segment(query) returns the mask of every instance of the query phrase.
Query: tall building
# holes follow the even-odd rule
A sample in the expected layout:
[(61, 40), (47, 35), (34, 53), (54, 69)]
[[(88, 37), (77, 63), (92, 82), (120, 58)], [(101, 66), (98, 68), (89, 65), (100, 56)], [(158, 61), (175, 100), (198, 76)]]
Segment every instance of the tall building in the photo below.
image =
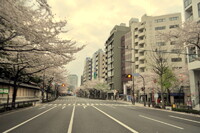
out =
[(125, 35), (121, 37), (121, 48), (122, 46), (121, 51), (121, 71), (123, 87), (123, 91), (125, 95), (130, 95), (131, 93), (131, 89), (133, 84), (132, 77), (128, 77), (128, 75), (132, 75), (133, 71), (132, 66), (133, 66), (132, 55), (132, 36), (131, 31), (125, 34)]
[[(133, 60), (135, 64), (134, 68), (136, 73), (142, 73), (148, 71), (148, 65), (149, 55), (150, 55), (148, 50), (157, 50), (155, 49), (161, 50), (164, 52), (174, 52), (180, 50), (174, 47), (175, 42), (167, 42), (163, 39), (161, 37), (160, 33), (163, 32), (168, 32), (182, 25), (181, 17), (181, 13), (173, 13), (175, 14), (171, 14), (159, 16), (151, 16), (143, 15), (141, 19), (141, 22), (136, 23), (132, 23), (131, 27), (132, 37), (132, 43), (134, 51), (133, 52)], [(175, 53), (169, 53), (171, 54), (167, 55), (167, 60), (166, 60), (171, 67), (172, 65), (172, 69), (181, 68), (185, 65), (186, 61), (185, 60), (185, 56), (183, 55), (179, 55)]]
[(92, 79), (102, 79), (103, 77), (103, 61), (104, 53), (102, 49), (100, 49), (94, 53), (92, 59)]
[[(197, 55), (192, 55), (188, 56), (188, 65), (190, 81), (191, 95), (192, 102), (194, 107), (194, 109), (200, 110), (200, 60), (198, 60), (200, 57), (200, 49), (196, 48), (198, 47), (191, 46), (189, 47), (187, 47), (187, 52), (191, 54), (196, 54)], [(183, 0), (184, 4), (184, 8), (185, 20), (188, 21), (196, 21), (198, 24), (200, 21), (200, 0)]]
[(83, 73), (82, 77), (83, 75), (83, 84), (88, 81), (91, 80), (92, 80), (92, 59), (89, 57), (87, 57), (85, 61), (85, 62)]
[(126, 27), (125, 24), (120, 24), (115, 26), (110, 33), (110, 35), (107, 40), (105, 44), (106, 63), (106, 80), (110, 87), (110, 89), (115, 89), (119, 90), (120, 94), (123, 90), (122, 83), (121, 77), (122, 79), (121, 70), (121, 37), (126, 33), (130, 31), (130, 27)]
[(78, 76), (74, 74), (71, 74), (68, 76), (67, 77), (68, 88), (72, 89), (76, 89), (78, 85)]
[[(168, 42), (162, 37), (161, 33), (167, 33), (174, 30), (182, 25), (181, 13), (172, 13), (174, 14), (170, 14), (158, 16), (151, 16), (143, 15), (140, 22), (134, 21), (136, 22), (131, 23), (132, 42), (133, 54), (133, 56), (132, 54), (134, 64), (133, 67), (133, 73), (138, 73), (141, 75), (146, 75), (148, 74), (152, 75), (152, 66), (150, 65), (153, 60), (155, 60), (154, 56), (156, 56), (154, 51), (161, 51), (162, 55), (162, 57), (168, 65), (173, 70), (177, 70), (182, 69), (185, 65), (186, 67), (186, 58), (184, 54), (178, 54), (180, 50), (174, 45), (177, 40), (175, 40)], [(181, 92), (182, 92), (181, 98), (177, 97), (176, 95), (178, 94), (178, 90), (174, 91), (172, 95), (171, 93), (170, 99), (172, 103), (177, 102), (180, 98), (184, 103), (187, 99), (187, 95), (183, 94), (189, 92), (189, 87), (184, 86), (180, 88), (183, 88)], [(149, 90), (151, 90), (153, 86), (152, 84), (154, 79), (148, 78), (149, 77), (144, 77), (145, 81), (146, 92), (150, 94), (150, 93), (155, 93)], [(141, 90), (141, 86), (139, 85), (135, 85), (134, 89)], [(148, 95), (144, 95), (147, 97), (145, 98), (150, 98), (154, 99), (153, 96)], [(141, 91), (135, 93), (139, 94), (143, 95), (143, 93), (145, 93)], [(137, 80), (137, 77), (133, 79)]]

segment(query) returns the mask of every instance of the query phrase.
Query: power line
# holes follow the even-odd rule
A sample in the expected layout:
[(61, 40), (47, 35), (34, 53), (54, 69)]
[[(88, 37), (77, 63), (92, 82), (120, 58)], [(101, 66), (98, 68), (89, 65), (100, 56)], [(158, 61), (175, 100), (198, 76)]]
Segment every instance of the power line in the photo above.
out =
[[(152, 52), (160, 53), (169, 54), (173, 54), (186, 55), (199, 55), (194, 53), (194, 54), (185, 53), (177, 52), (170, 52), (163, 50), (156, 50), (158, 49), (154, 50), (151, 50), (143, 49), (143, 51)], [(123, 47), (117, 47), (121, 49), (135, 50), (140, 50), (138, 49), (130, 48), (132, 49)]]

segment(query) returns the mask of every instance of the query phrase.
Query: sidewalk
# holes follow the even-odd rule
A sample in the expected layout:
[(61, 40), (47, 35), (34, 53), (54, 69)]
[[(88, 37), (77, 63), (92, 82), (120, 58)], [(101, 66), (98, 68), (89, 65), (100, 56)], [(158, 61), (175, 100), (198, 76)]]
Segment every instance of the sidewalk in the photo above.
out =
[(117, 100), (117, 102), (119, 102), (133, 105), (134, 106), (138, 106), (139, 107), (150, 109), (162, 111), (175, 113), (180, 114), (187, 115), (191, 116), (198, 117), (200, 118), (200, 115), (196, 114), (182, 112), (174, 111), (167, 109), (161, 109), (152, 107), (152, 105), (149, 107), (147, 103), (145, 107), (143, 103), (137, 103), (136, 101), (135, 105), (131, 104), (133, 103), (131, 101)]

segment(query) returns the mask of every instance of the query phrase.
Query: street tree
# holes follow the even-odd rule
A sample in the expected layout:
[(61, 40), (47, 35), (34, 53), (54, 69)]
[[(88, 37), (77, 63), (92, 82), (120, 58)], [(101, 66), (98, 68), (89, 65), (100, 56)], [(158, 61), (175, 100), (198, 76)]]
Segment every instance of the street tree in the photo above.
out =
[(77, 47), (76, 42), (69, 40), (61, 39), (60, 34), (66, 33), (65, 27), (66, 25), (66, 21), (55, 21), (55, 19), (51, 12), (50, 8), (45, 0), (39, 0), (31, 1), (27, 0), (23, 1), (23, 0), (18, 1), (14, 0), (2, 0), (0, 3), (0, 31), (1, 29), (0, 38), (0, 65), (2, 69), (7, 69), (11, 73), (12, 73), (10, 78), (14, 80), (14, 85), (13, 98), (12, 102), (15, 103), (17, 91), (17, 84), (23, 77), (37, 73), (41, 72), (49, 68), (54, 68), (62, 66), (67, 64), (71, 61), (75, 59), (74, 54), (81, 50), (84, 46)]
[(160, 84), (160, 89), (162, 104), (162, 108), (165, 108), (164, 99), (164, 90), (165, 92), (164, 84), (165, 82), (164, 77), (167, 73), (169, 69), (169, 63), (168, 65), (166, 58), (167, 60), (167, 55), (163, 53), (162, 49), (160, 48), (156, 48), (154, 51), (156, 52), (151, 52), (150, 57), (149, 55), (150, 59), (149, 58), (148, 62), (153, 72), (157, 75), (159, 84)]
[[(172, 44), (176, 47), (180, 49), (182, 49), (182, 51), (185, 51), (185, 48), (194, 49), (193, 53), (188, 53), (197, 59), (200, 60), (200, 27), (200, 23), (199, 23), (192, 21), (187, 21), (189, 22), (184, 22), (183, 25), (178, 28), (175, 29), (169, 32), (161, 33), (161, 35), (166, 41), (171, 43)], [(198, 53), (196, 52), (197, 50), (198, 52)]]

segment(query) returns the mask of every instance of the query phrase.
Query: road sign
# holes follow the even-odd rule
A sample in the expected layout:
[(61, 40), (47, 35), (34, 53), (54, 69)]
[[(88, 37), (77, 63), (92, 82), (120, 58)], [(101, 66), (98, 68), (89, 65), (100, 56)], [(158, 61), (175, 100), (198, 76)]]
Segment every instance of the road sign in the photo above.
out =
[(8, 94), (8, 92), (9, 92), (7, 88), (1, 88), (0, 90), (0, 94)]

